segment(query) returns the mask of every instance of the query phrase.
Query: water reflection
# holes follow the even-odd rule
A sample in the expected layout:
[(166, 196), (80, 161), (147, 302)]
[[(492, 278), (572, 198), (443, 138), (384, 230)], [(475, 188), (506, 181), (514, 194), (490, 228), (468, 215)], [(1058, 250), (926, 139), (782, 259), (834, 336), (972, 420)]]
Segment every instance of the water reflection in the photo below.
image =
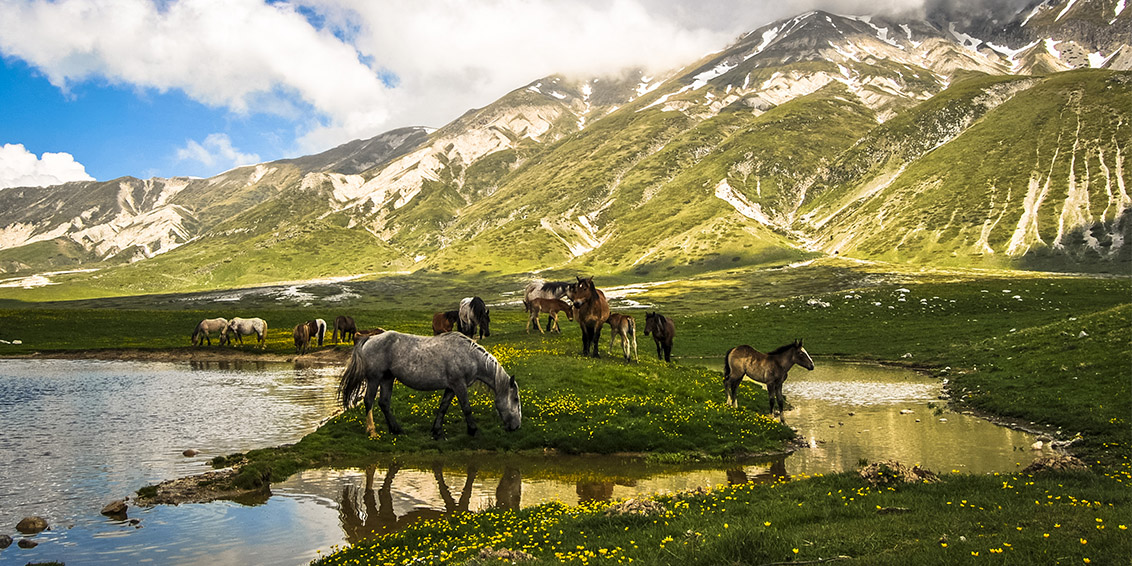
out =
[[(377, 465), (371, 465), (364, 470), (364, 488), (352, 482), (342, 486), (339, 508), (340, 519), (346, 539), (352, 543), (383, 533), (396, 531), (415, 522), (471, 511), (470, 505), (479, 468), (474, 463), (467, 466), (458, 499), (454, 498), (445, 478), (445, 472), (442, 462), (434, 462), (431, 470), (443, 508), (420, 506), (399, 514), (394, 503), (394, 480), (403, 467), (395, 462), (386, 469), (381, 485), (375, 492), (374, 487)], [(516, 509), (520, 507), (522, 488), (521, 475), (517, 467), (508, 466), (500, 476), (495, 492), (495, 502), (490, 507)]]
[(351, 544), (375, 536), (397, 531), (415, 522), (495, 508), (514, 509), (555, 501), (571, 505), (594, 501), (607, 501), (662, 492), (746, 483), (769, 483), (787, 476), (787, 457), (783, 455), (764, 462), (733, 463), (725, 468), (694, 466), (649, 465), (636, 460), (613, 457), (476, 457), (456, 463), (439, 459), (423, 464), (407, 464), (400, 461), (376, 462), (364, 468), (340, 470), (308, 470), (272, 487), (278, 497), (314, 498), (336, 508), (345, 541)]

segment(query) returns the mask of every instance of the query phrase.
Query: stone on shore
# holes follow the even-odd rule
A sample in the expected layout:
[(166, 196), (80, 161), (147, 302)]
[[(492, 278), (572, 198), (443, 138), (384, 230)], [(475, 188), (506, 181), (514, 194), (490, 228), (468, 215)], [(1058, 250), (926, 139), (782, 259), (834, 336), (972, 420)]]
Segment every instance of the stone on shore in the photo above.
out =
[(48, 524), (46, 520), (37, 516), (30, 516), (24, 518), (17, 524), (16, 529), (23, 534), (34, 534), (48, 529)]
[(105, 516), (123, 519), (126, 518), (128, 506), (125, 500), (117, 500), (108, 504), (101, 510), (101, 514)]

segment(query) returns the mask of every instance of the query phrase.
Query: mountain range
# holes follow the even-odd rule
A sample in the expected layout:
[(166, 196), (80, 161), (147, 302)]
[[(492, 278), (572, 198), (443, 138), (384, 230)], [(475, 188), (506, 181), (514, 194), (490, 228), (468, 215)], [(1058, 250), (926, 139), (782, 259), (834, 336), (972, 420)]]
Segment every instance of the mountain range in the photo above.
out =
[(402, 128), (314, 155), (238, 168), (211, 178), (121, 179), (0, 190), (0, 272), (26, 283), (42, 272), (82, 270), (82, 284), (107, 294), (197, 290), (395, 271), (515, 273), (554, 269), (651, 277), (792, 262), (825, 256), (930, 265), (1128, 273), (1132, 263), (1131, 175), (1125, 163), (1132, 137), (1132, 13), (1122, 0), (1044, 0), (1002, 19), (936, 12), (924, 18), (851, 17), (812, 11), (753, 30), (718, 52), (660, 75), (630, 68), (618, 76), (541, 78), (438, 129)]

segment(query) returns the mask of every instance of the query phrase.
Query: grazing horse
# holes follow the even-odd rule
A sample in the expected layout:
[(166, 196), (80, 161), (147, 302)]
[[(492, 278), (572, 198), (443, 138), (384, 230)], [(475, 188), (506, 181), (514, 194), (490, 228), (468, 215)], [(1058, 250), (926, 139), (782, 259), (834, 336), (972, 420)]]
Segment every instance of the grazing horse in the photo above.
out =
[(223, 318), (215, 318), (211, 319), (206, 319), (199, 322), (191, 337), (191, 343), (194, 347), (200, 345), (202, 338), (211, 347), (211, 334), (216, 333), (219, 335), (218, 340), (218, 344), (222, 346), (226, 343), (226, 329), (228, 325), (227, 319)]
[(298, 354), (305, 354), (309, 349), (311, 335), (310, 334), (310, 328), (314, 321), (311, 321), (306, 323), (302, 323), (294, 327), (293, 332), (294, 343)]
[(526, 328), (528, 335), (532, 323), (541, 333), (545, 333), (542, 328), (539, 322), (539, 318), (542, 313), (548, 313), (548, 321), (546, 332), (553, 331), (561, 332), (558, 322), (558, 316), (559, 312), (565, 312), (570, 321), (574, 320), (572, 305), (564, 300), (556, 299), (535, 298), (531, 300), (528, 310), (530, 314)]
[(317, 346), (322, 347), (323, 345), (327, 324), (324, 319), (318, 318), (313, 321), (315, 325), (315, 331), (311, 333), (311, 339), (314, 340), (317, 336)]
[(607, 321), (611, 328), (610, 346), (609, 349), (612, 356), (615, 339), (620, 335), (625, 361), (631, 361), (638, 358), (635, 325), (635, 321), (632, 316), (615, 313), (611, 313)]
[(655, 312), (646, 314), (646, 325), (643, 333), (647, 336), (651, 334), (656, 344), (658, 359), (662, 358), (667, 362), (671, 362), (671, 351), (675, 334), (675, 327), (672, 320)]
[(338, 344), (339, 334), (344, 342), (348, 337), (352, 340), (357, 331), (357, 328), (354, 320), (351, 316), (336, 316), (332, 337), (335, 344)]
[(574, 315), (582, 330), (583, 350), (583, 356), (590, 355), (590, 349), (592, 344), (592, 357), (596, 358), (600, 357), (599, 352), (600, 335), (603, 326), (609, 316), (609, 305), (603, 292), (595, 287), (592, 276), (586, 279), (577, 276), (577, 283), (568, 293), (574, 308)]
[(444, 416), (454, 397), (458, 400), (466, 421), (468, 434), (474, 436), (478, 430), (468, 398), (468, 387), (477, 380), (484, 382), (493, 392), (497, 411), (507, 431), (517, 430), (521, 424), (521, 404), (516, 380), (503, 369), (496, 358), (470, 339), (458, 333), (447, 333), (437, 336), (417, 336), (390, 331), (358, 341), (340, 382), (339, 395), (344, 407), (349, 408), (364, 387), (364, 404), (367, 434), (377, 436), (372, 414), (375, 397), (391, 433), (400, 434), (402, 428), (391, 412), (390, 402), (394, 380), (419, 391), (444, 390), (432, 427), (432, 437), (439, 439), (443, 434)]
[(321, 346), (321, 342), (319, 334), (320, 329), (319, 322), (323, 322), (321, 329), (324, 333), (325, 327), (325, 322), (320, 319), (310, 320), (303, 324), (307, 327), (308, 341), (314, 341), (319, 338), (318, 345)]
[(432, 326), (434, 335), (452, 331), (458, 323), (459, 317), (459, 310), (452, 310), (448, 311), (434, 313)]
[(230, 333), (235, 333), (236, 337), (242, 346), (242, 336), (254, 334), (257, 336), (258, 345), (263, 350), (266, 346), (265, 342), (267, 327), (266, 322), (260, 318), (253, 318), (247, 319), (236, 317), (231, 320), (225, 332), (225, 338), (230, 344), (232, 340), (226, 336)]
[(360, 341), (368, 337), (375, 336), (386, 332), (386, 330), (382, 328), (372, 328), (374, 329), (359, 330), (355, 332), (354, 337), (355, 344)]
[(478, 297), (469, 297), (461, 300), (459, 311), (459, 318), (458, 325), (460, 332), (469, 337), (475, 338), (478, 328), (479, 339), (483, 339), (485, 336), (490, 337), (490, 317), (489, 310), (482, 299)]
[(774, 412), (777, 403), (781, 421), (784, 410), (784, 397), (782, 393), (782, 386), (787, 377), (787, 373), (792, 366), (797, 364), (811, 371), (814, 367), (813, 360), (803, 346), (802, 340), (796, 340), (792, 343), (782, 346), (767, 354), (762, 353), (745, 344), (729, 350), (725, 356), (724, 371), (724, 382), (728, 406), (737, 407), (737, 390), (745, 375), (766, 385), (770, 402), (770, 412)]
[(529, 282), (524, 291), (523, 303), (526, 311), (530, 311), (532, 301), (537, 298), (550, 299), (560, 299), (567, 296), (568, 292), (576, 285), (574, 283), (564, 282), (550, 282), (537, 279)]

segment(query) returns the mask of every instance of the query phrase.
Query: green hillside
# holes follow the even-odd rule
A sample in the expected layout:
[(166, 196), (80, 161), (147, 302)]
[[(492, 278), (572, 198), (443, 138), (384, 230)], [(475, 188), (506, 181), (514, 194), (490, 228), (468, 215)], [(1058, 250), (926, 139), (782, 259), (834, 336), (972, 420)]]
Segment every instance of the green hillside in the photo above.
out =
[[(864, 258), (917, 263), (1078, 271), (1087, 270), (1128, 272), (1130, 249), (1123, 244), (1131, 234), (1127, 221), (1129, 172), (1122, 166), (1132, 135), (1128, 112), (1132, 96), (1132, 83), (1128, 74), (1103, 71), (1077, 71), (1049, 76), (1041, 80), (977, 78), (954, 87), (903, 116), (878, 128), (840, 161), (826, 188), (806, 206), (813, 218), (810, 226), (824, 251)], [(970, 127), (956, 128), (953, 136), (942, 130), (957, 121), (970, 121)]]

